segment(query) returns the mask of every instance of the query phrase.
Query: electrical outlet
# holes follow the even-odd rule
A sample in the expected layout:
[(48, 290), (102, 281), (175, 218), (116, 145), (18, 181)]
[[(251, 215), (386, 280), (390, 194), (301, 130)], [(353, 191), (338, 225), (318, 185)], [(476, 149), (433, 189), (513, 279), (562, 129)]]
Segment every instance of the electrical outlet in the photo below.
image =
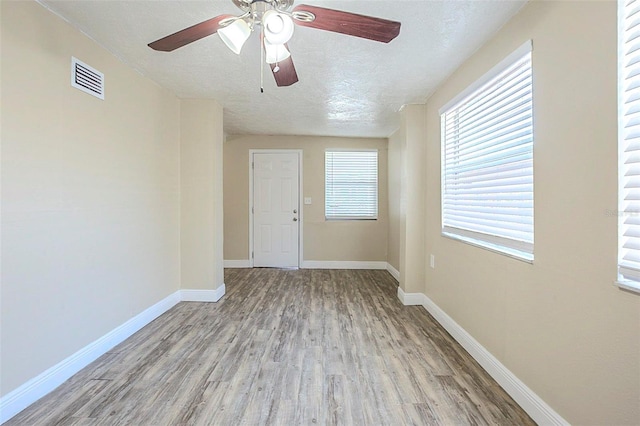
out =
[(430, 256), (430, 267), (433, 269), (435, 269), (435, 257), (432, 253)]
[(304, 200), (304, 204), (307, 205), (311, 205), (312, 203), (312, 198), (310, 197), (305, 197)]

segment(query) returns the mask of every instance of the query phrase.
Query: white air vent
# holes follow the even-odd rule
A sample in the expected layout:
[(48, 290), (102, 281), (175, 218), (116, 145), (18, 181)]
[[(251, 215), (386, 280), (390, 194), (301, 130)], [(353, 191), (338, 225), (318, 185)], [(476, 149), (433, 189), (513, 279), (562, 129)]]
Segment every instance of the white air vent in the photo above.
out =
[(71, 68), (71, 85), (76, 88), (84, 92), (104, 100), (104, 74), (91, 67), (74, 57), (72, 57)]

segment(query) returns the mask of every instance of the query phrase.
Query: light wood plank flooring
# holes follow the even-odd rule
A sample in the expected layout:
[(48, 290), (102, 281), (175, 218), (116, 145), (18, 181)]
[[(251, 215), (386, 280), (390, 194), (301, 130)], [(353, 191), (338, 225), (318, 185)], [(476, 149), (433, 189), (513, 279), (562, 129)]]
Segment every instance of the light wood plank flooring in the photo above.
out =
[(54, 391), (9, 421), (7, 425), (313, 425), (353, 424), (358, 425), (481, 425), (485, 424), (526, 425), (534, 423), (522, 410), (436, 322), (422, 307), (404, 307), (396, 298), (397, 284), (386, 271), (237, 269), (226, 271), (227, 294), (219, 303), (181, 303), (80, 372)]

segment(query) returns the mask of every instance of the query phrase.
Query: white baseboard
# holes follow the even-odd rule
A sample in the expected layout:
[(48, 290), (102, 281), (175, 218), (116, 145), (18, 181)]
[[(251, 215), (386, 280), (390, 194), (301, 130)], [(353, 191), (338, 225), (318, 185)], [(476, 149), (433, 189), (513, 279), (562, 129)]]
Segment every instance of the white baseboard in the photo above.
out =
[(383, 261), (320, 261), (304, 260), (301, 265), (301, 269), (362, 269), (387, 270), (387, 262)]
[(399, 282), (400, 280), (400, 272), (391, 265), (392, 264), (387, 263), (386, 266), (386, 270), (393, 276), (395, 280)]
[(424, 301), (425, 295), (421, 293), (405, 293), (401, 287), (398, 287), (397, 296), (402, 303), (407, 306), (413, 306), (417, 305), (422, 306), (424, 305)]
[(224, 268), (250, 268), (251, 266), (250, 261), (251, 260), (248, 259), (244, 260), (224, 260)]
[(398, 298), (406, 305), (422, 305), (447, 331), (500, 385), (527, 413), (536, 423), (543, 425), (569, 425), (569, 423), (547, 404), (533, 391), (527, 386), (464, 329), (430, 299), (422, 293), (405, 293), (398, 287)]
[(0, 424), (4, 423), (36, 401), (52, 391), (86, 366), (126, 339), (177, 304), (182, 301), (194, 301), (217, 302), (225, 293), (225, 285), (223, 284), (215, 290), (178, 290), (116, 328), (45, 371), (4, 396), (0, 400)]
[(214, 290), (202, 290), (186, 289), (180, 290), (181, 301), (196, 302), (216, 302), (221, 299), (224, 295), (226, 291), (225, 283), (221, 285), (221, 286)]

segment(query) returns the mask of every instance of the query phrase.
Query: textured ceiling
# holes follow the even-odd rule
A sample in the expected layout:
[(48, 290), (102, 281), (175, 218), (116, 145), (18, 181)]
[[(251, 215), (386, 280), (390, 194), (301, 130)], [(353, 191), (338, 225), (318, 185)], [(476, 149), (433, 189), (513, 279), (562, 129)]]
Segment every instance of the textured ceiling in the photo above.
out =
[(423, 103), (436, 87), (489, 38), (527, 2), (523, 0), (496, 1), (462, 0), (429, 1), (405, 0), (398, 1), (306, 0), (297, 2), (401, 21), (402, 25), (399, 37), (388, 44), (298, 26), (289, 45), (300, 81), (292, 86), (277, 88), (267, 65), (264, 70), (264, 93), (260, 93), (260, 55), (258, 35), (253, 33), (239, 56), (232, 53), (216, 34), (171, 52), (157, 52), (147, 47), (147, 43), (220, 14), (241, 14), (240, 10), (229, 0), (186, 1), (182, 0), (143, 1), (91, 0), (73, 1), (39, 0), (43, 5), (61, 16), (131, 66), (181, 98), (208, 98), (217, 100), (224, 108), (224, 129), (227, 134), (270, 134), (387, 137), (399, 126), (399, 108), (404, 104)]

